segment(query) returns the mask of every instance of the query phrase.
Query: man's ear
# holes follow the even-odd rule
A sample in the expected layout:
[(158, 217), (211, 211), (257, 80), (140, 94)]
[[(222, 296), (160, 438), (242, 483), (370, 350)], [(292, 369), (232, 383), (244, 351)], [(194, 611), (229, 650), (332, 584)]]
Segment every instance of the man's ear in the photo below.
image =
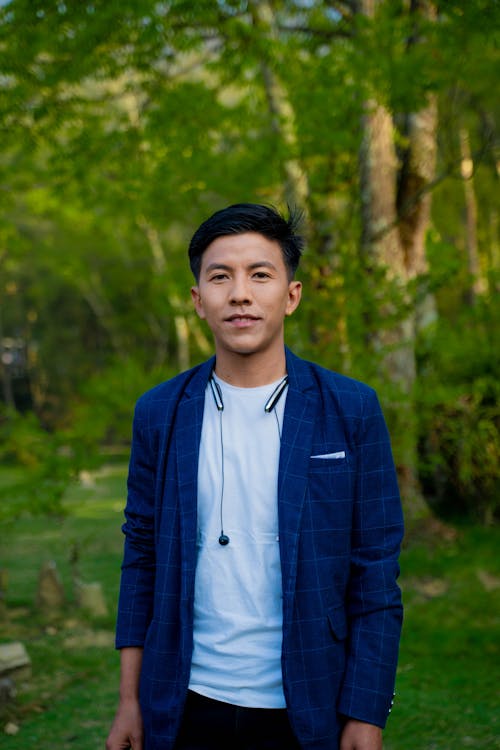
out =
[(297, 308), (299, 304), (301, 299), (302, 289), (302, 282), (294, 280), (289, 283), (288, 292), (288, 299), (285, 314), (288, 316), (292, 315)]
[(190, 291), (191, 291), (191, 295), (195, 309), (198, 315), (201, 319), (205, 319), (205, 315), (198, 286), (193, 286)]

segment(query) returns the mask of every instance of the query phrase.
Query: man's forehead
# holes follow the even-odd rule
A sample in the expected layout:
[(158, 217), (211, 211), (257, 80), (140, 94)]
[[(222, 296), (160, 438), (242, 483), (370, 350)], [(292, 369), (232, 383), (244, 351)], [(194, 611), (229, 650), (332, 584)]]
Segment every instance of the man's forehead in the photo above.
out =
[(272, 261), (282, 257), (282, 252), (280, 244), (275, 240), (271, 240), (259, 233), (253, 232), (246, 232), (246, 233), (226, 235), (215, 238), (207, 247), (203, 254), (202, 263), (206, 264), (213, 261), (217, 258), (226, 258), (230, 257), (236, 260), (243, 258), (250, 260), (252, 255), (256, 255), (253, 260), (265, 260)]

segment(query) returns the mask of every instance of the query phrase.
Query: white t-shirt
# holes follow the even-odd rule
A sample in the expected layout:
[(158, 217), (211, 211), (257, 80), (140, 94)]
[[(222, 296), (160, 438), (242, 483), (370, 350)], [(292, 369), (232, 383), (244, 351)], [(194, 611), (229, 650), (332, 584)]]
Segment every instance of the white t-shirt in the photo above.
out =
[[(265, 413), (264, 406), (278, 383), (255, 388), (237, 388), (217, 379), (223, 398), (224, 410), (218, 413), (210, 386), (206, 390), (198, 475), (198, 555), (195, 584), (194, 617), (194, 647), (189, 688), (214, 699), (242, 706), (270, 708), (285, 708), (281, 667), (282, 625), (282, 591), (278, 528), (277, 487), (280, 441), (286, 393), (280, 398), (273, 412)], [(224, 477), (222, 509), (223, 528), (230, 541), (226, 546), (220, 546), (222, 474), (224, 464)], [(223, 456), (221, 446), (221, 421), (223, 442)]]

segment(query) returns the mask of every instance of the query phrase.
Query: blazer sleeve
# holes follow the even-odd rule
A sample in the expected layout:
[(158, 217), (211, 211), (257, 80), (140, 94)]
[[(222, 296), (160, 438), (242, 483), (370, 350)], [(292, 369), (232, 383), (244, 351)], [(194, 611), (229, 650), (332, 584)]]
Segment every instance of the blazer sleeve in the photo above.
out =
[(350, 634), (346, 669), (338, 709), (344, 715), (384, 727), (393, 702), (395, 677), (402, 620), (401, 594), (396, 581), (399, 574), (398, 558), (403, 532), (403, 520), (396, 475), (387, 428), (375, 392), (369, 388), (365, 395), (363, 413), (357, 443), (357, 482), (354, 503), (350, 576), (346, 603)]
[(155, 480), (156, 460), (147, 418), (147, 411), (139, 400), (136, 407), (133, 425), (132, 444), (128, 478), (128, 492), (125, 513), (126, 521), (122, 528), (125, 538), (116, 632), (116, 647), (143, 646), (148, 626), (152, 617), (155, 573), (154, 516)]

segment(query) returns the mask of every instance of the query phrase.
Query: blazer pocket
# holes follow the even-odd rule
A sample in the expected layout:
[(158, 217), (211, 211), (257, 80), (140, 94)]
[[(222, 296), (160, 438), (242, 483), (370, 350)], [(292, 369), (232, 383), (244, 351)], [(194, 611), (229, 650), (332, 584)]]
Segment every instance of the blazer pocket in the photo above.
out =
[(327, 611), (327, 615), (331, 630), (335, 638), (339, 641), (345, 640), (347, 637), (347, 623), (344, 605), (338, 605), (334, 607), (330, 607)]
[(309, 468), (312, 473), (325, 473), (341, 471), (345, 471), (349, 469), (349, 461), (347, 455), (338, 458), (322, 457), (312, 455), (309, 460)]
[(334, 452), (326, 453), (311, 455), (310, 459), (331, 460), (340, 460), (345, 458), (346, 454), (344, 450)]

